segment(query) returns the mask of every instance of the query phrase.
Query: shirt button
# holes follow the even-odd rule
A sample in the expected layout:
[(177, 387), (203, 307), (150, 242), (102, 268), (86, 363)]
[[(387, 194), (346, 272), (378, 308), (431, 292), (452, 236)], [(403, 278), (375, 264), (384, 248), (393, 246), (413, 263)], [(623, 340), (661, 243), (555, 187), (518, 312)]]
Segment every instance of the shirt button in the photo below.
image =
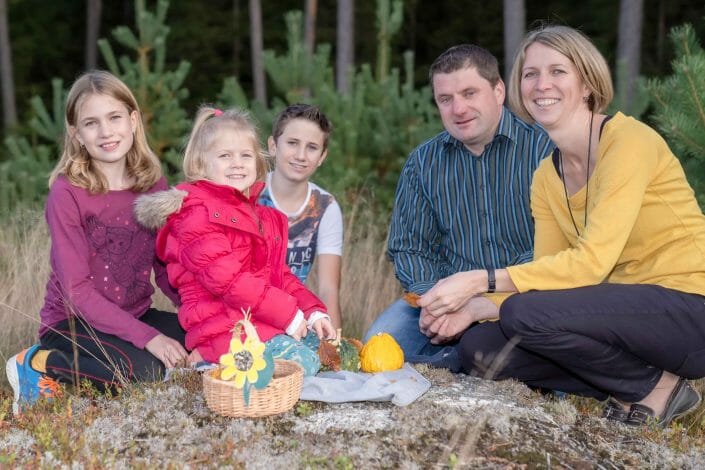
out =
[(217, 212), (215, 212), (214, 215), (215, 218), (219, 218), (219, 213)]
[(229, 220), (233, 223), (237, 223), (237, 218), (235, 217), (233, 217)]

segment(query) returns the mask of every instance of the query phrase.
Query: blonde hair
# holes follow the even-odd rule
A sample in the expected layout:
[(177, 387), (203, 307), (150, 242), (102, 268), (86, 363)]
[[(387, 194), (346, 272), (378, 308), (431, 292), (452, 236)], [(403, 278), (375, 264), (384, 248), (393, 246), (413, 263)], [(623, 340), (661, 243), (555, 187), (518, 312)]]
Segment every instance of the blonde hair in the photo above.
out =
[(184, 154), (183, 169), (184, 175), (187, 181), (192, 182), (198, 180), (206, 179), (206, 171), (207, 165), (205, 154), (216, 138), (218, 132), (226, 128), (251, 134), (256, 157), (256, 181), (263, 181), (268, 170), (267, 155), (264, 151), (258, 137), (257, 127), (251, 116), (247, 111), (237, 108), (233, 108), (222, 111), (210, 105), (202, 105), (197, 112)]
[(508, 87), (508, 102), (513, 112), (526, 121), (534, 122), (523, 103), (521, 95), (521, 87), (522, 71), (525, 61), (527, 48), (534, 43), (540, 43), (553, 49), (567, 57), (575, 66), (580, 78), (590, 91), (587, 101), (588, 108), (595, 113), (602, 113), (614, 98), (614, 92), (610, 70), (603, 56), (590, 40), (581, 32), (570, 27), (557, 25), (547, 25), (529, 33), (518, 48), (518, 52), (513, 64)]
[(74, 82), (68, 94), (65, 112), (65, 121), (64, 144), (62, 154), (49, 179), (50, 187), (59, 175), (65, 175), (71, 184), (83, 188), (92, 193), (105, 193), (110, 189), (107, 180), (101, 171), (93, 162), (91, 156), (85, 148), (81, 146), (70, 129), (76, 126), (80, 109), (90, 95), (99, 95), (108, 96), (124, 104), (130, 114), (136, 112), (137, 116), (132, 148), (126, 154), (126, 171), (135, 181), (130, 190), (138, 192), (144, 192), (150, 189), (162, 176), (161, 166), (158, 158), (148, 145), (140, 109), (132, 92), (122, 81), (107, 71), (91, 71), (83, 74)]

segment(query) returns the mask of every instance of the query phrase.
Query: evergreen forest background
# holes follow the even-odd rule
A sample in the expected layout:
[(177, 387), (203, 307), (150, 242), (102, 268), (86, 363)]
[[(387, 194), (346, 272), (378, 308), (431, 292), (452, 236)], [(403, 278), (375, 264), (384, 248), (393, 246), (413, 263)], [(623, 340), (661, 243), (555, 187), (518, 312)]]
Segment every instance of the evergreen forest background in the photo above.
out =
[[(334, 193), (346, 208), (363, 203), (382, 216), (391, 206), (398, 173), (411, 148), (442, 129), (427, 83), (428, 66), (441, 51), (454, 44), (471, 41), (487, 48), (499, 58), (501, 71), (506, 67), (507, 32), (522, 33), (545, 21), (577, 27), (592, 38), (612, 66), (618, 92), (614, 107), (641, 118), (659, 129), (685, 164), (688, 175), (702, 202), (705, 186), (705, 57), (698, 40), (705, 36), (705, 2), (689, 0), (588, 0), (581, 2), (550, 0), (535, 1), (359, 0), (318, 1), (312, 0), (109, 1), (91, 0), (0, 0), (0, 16), (6, 16), (16, 120), (3, 113), (3, 144), (0, 148), (0, 217), (27, 205), (41, 206), (46, 192), (46, 177), (59, 154), (63, 127), (63, 102), (66, 89), (84, 69), (94, 67), (112, 70), (133, 88), (142, 107), (151, 145), (163, 160), (166, 173), (173, 182), (179, 179), (180, 152), (192, 118), (199, 103), (213, 102), (223, 106), (238, 105), (251, 109), (260, 123), (263, 140), (268, 134), (273, 116), (286, 104), (304, 100), (319, 104), (335, 124), (329, 158), (314, 179)], [(640, 31), (636, 36), (636, 72), (620, 76), (624, 66), (617, 58), (623, 17), (636, 8)], [(339, 42), (339, 8), (344, 2), (352, 12), (348, 84), (342, 89), (336, 66)], [(508, 22), (507, 9), (521, 11), (520, 24)], [(255, 70), (259, 61), (265, 75), (259, 90)], [(263, 53), (252, 52), (252, 39), (260, 36)], [(253, 7), (259, 9), (260, 30), (252, 20)], [(4, 111), (9, 96), (3, 93)]]

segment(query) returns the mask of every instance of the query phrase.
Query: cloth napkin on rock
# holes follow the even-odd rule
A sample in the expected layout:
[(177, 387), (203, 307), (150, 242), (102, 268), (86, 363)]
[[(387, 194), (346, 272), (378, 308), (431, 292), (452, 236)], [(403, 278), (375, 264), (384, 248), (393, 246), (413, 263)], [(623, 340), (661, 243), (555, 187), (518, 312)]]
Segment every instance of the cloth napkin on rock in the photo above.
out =
[(411, 366), (405, 363), (401, 369), (371, 374), (359, 372), (341, 371), (336, 372), (330, 371), (318, 373), (315, 377), (304, 377), (301, 399), (304, 400), (334, 403), (361, 401), (390, 401), (398, 406), (405, 406), (411, 403), (424, 394), (430, 388), (431, 383)]

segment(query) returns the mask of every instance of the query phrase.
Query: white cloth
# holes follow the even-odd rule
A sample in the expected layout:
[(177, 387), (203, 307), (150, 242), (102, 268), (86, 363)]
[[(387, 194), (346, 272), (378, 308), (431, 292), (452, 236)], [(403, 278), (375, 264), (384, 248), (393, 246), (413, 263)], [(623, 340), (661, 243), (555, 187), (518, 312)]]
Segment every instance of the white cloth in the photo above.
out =
[(311, 377), (304, 377), (301, 399), (305, 400), (337, 403), (359, 401), (390, 401), (398, 406), (406, 406), (422, 396), (432, 385), (429, 381), (408, 364), (404, 364), (403, 368), (393, 371), (381, 372), (373, 374), (344, 371), (334, 372), (323, 372)]

